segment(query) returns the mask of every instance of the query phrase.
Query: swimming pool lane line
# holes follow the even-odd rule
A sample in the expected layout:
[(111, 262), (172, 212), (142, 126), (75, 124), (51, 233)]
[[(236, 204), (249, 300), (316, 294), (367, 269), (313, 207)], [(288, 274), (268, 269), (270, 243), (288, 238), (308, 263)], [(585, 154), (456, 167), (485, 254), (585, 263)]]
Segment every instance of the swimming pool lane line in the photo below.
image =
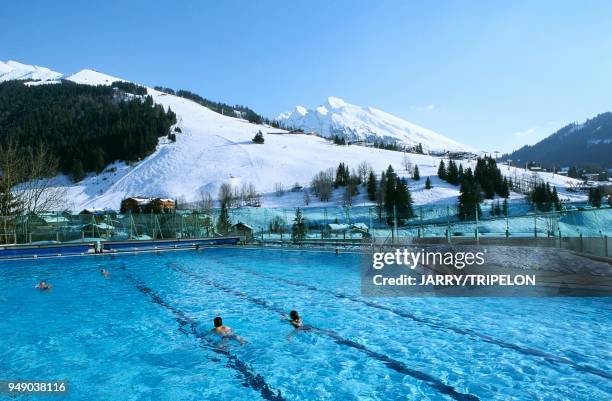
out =
[[(363, 345), (343, 337), (335, 331), (308, 326), (313, 329), (312, 333), (317, 333), (325, 335), (333, 340), (338, 344), (355, 349), (376, 360), (382, 363), (387, 367), (401, 374), (409, 376), (425, 383), (440, 393), (449, 396), (458, 401), (481, 401), (478, 397), (472, 394), (460, 392), (453, 387), (444, 383), (440, 380), (426, 373), (409, 368), (405, 363), (378, 352), (370, 349)], [(246, 300), (259, 306), (279, 314), (285, 314), (284, 310), (277, 307), (264, 300), (253, 297), (242, 291), (231, 288), (210, 279), (201, 275), (190, 271), (181, 266), (177, 263), (167, 263), (169, 267), (177, 271), (204, 282), (206, 285), (211, 286), (219, 290)]]
[(328, 294), (340, 299), (345, 299), (371, 307), (393, 313), (401, 317), (421, 323), (433, 328), (452, 331), (458, 334), (469, 336), (474, 336), (486, 342), (530, 356), (535, 357), (539, 357), (554, 365), (559, 364), (569, 366), (578, 371), (595, 375), (607, 379), (612, 379), (612, 374), (598, 368), (588, 365), (579, 364), (567, 358), (558, 356), (541, 350), (512, 343), (468, 329), (442, 324), (427, 318), (417, 316), (411, 313), (345, 294), (324, 289), (320, 289), (311, 285), (275, 276), (264, 274), (240, 267), (230, 263), (223, 261), (223, 265), (231, 267), (236, 269), (262, 278), (309, 289), (309, 290)]
[(196, 320), (188, 316), (186, 313), (167, 302), (164, 298), (139, 279), (126, 271), (122, 265), (122, 269), (125, 275), (135, 286), (141, 293), (149, 297), (153, 303), (162, 307), (174, 315), (174, 319), (179, 325), (179, 331), (186, 335), (190, 335), (195, 337), (199, 340), (201, 346), (227, 358), (228, 362), (227, 366), (236, 371), (243, 377), (245, 385), (254, 390), (259, 391), (262, 397), (269, 401), (286, 401), (280, 391), (272, 388), (259, 373), (255, 372), (244, 362), (227, 350), (211, 345), (206, 335), (201, 333)]

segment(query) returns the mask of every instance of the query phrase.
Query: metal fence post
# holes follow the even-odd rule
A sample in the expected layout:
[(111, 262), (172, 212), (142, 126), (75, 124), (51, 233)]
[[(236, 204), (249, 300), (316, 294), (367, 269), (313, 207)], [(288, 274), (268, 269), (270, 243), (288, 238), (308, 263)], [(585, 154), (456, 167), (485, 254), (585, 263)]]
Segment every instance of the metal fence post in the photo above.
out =
[(423, 210), (421, 205), (420, 210), (420, 221), (419, 238), (424, 237), (423, 222)]
[(451, 232), (450, 223), (450, 216), (449, 205), (446, 205), (447, 224), (446, 235), (447, 239), (447, 243), (449, 243), (450, 245), (451, 239), (451, 235), (450, 230)]
[(398, 234), (398, 225), (397, 216), (396, 207), (394, 204), (393, 209), (393, 221), (394, 239), (394, 244), (396, 240), (397, 241), (399, 242), (399, 239), (397, 238)]
[(479, 206), (477, 202), (476, 204), (475, 209), (475, 222), (476, 224), (475, 233), (476, 242), (478, 245), (479, 241), (479, 215), (478, 210)]

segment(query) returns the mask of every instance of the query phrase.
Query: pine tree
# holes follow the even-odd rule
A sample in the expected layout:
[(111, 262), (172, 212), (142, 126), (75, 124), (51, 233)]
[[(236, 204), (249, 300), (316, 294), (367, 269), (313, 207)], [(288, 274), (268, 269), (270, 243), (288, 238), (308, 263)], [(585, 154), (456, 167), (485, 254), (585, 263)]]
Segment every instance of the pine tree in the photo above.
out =
[(428, 190), (433, 188), (429, 175), (426, 179), (425, 185), (425, 189), (429, 189)]
[(389, 165), (385, 175), (386, 177), (385, 191), (384, 202), (384, 206), (386, 218), (389, 225), (393, 225), (393, 210), (396, 203), (396, 194), (397, 176), (394, 171), (391, 165)]
[(560, 210), (560, 203), (557, 195), (555, 195), (556, 191), (556, 187), (551, 190), (550, 183), (536, 183), (533, 188), (529, 195), (529, 198), (534, 207), (535, 210), (544, 211), (550, 211), (554, 207)]
[(561, 203), (557, 192), (556, 187), (553, 187), (552, 194), (552, 201), (554, 206), (557, 211), (561, 211)]
[(510, 185), (508, 180), (505, 176), (502, 181), (500, 196), (504, 198), (508, 198), (510, 194)]
[(366, 187), (367, 185), (367, 189), (368, 199), (371, 201), (375, 201), (376, 199), (377, 183), (376, 176), (373, 171), (371, 171), (368, 177)]
[(413, 207), (412, 208), (413, 203), (412, 199), (406, 180), (404, 179), (397, 178), (396, 181), (395, 202), (397, 219), (399, 225), (403, 225), (406, 220), (414, 216)]
[(479, 217), (482, 215), (480, 206), (481, 198), (479, 185), (471, 177), (471, 170), (469, 167), (465, 173), (465, 177), (461, 185), (458, 206), (458, 215), (461, 220), (475, 219), (477, 212)]
[(418, 165), (415, 165), (414, 168), (413, 175), (413, 179), (416, 181), (420, 180), (420, 174), (419, 170)]
[(494, 206), (494, 212), (496, 216), (500, 215), (502, 214), (502, 210), (501, 206), (499, 202), (499, 200), (496, 200)]
[(219, 233), (224, 234), (228, 233), (231, 227), (231, 223), (227, 207), (225, 203), (222, 203), (219, 218), (218, 216), (217, 224), (216, 228)]
[(458, 185), (459, 183), (459, 178), (458, 169), (456, 164), (453, 160), (449, 160), (448, 167), (446, 173), (446, 181), (453, 185)]
[(305, 218), (302, 215), (301, 209), (297, 207), (292, 228), (291, 238), (294, 243), (299, 243), (303, 242), (306, 237), (307, 229), (305, 222)]
[(387, 180), (385, 170), (381, 174), (381, 178), (379, 183), (379, 187), (376, 193), (376, 206), (378, 217), (379, 222), (382, 222), (383, 217), (383, 213), (385, 209), (385, 200)]
[(443, 160), (441, 160), (439, 166), (437, 174), (440, 179), (445, 180), (446, 180), (446, 168)]
[(575, 166), (571, 166), (568, 171), (568, 177), (573, 178), (579, 178), (579, 174), (577, 169)]
[(601, 207), (602, 202), (603, 192), (599, 186), (598, 187), (590, 188), (588, 197), (588, 201), (591, 205), (592, 206), (597, 208)]
[(350, 174), (348, 166), (341, 162), (338, 167), (336, 172), (336, 176), (334, 185), (336, 188), (342, 186), (346, 186), (348, 183), (350, 178)]
[(262, 144), (266, 141), (265, 140), (263, 135), (260, 129), (253, 138), (252, 141), (257, 144)]
[(493, 199), (496, 193), (500, 196), (505, 198), (509, 196), (509, 184), (507, 179), (502, 175), (501, 171), (497, 166), (495, 159), (489, 156), (482, 158), (478, 158), (474, 174), (476, 181), (481, 187), (487, 199)]

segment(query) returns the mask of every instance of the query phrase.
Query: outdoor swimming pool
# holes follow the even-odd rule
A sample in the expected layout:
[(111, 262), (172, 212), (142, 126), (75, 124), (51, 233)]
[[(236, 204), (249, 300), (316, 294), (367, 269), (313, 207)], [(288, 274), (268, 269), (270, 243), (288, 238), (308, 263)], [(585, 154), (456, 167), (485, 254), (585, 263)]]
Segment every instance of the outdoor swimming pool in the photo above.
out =
[[(359, 293), (359, 254), (220, 248), (193, 251), (0, 262), (0, 379), (68, 380), (71, 389), (65, 399), (118, 400), (259, 400), (360, 400), (448, 400), (603, 400), (612, 398), (612, 298), (362, 298)], [(218, 349), (207, 334), (217, 313), (249, 343)], [(278, 314), (297, 309), (306, 323), (320, 330), (296, 333)], [(39, 292), (32, 287), (43, 278), (55, 286), (51, 291)], [(98, 271), (103, 267), (111, 272), (107, 280)]]

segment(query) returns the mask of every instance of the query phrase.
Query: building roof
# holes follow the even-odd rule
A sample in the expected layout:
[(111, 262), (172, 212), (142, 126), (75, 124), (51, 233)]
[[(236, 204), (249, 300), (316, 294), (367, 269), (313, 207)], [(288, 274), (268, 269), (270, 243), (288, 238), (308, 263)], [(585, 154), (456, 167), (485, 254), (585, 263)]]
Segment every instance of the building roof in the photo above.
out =
[(40, 215), (39, 217), (43, 219), (46, 223), (53, 224), (66, 223), (70, 221), (65, 217), (60, 215)]
[(86, 213), (89, 214), (102, 214), (106, 211), (104, 209), (96, 208), (85, 208), (79, 213), (82, 214)]
[(86, 224), (81, 227), (81, 229), (85, 229), (87, 228), (89, 229), (95, 227), (96, 229), (103, 230), (113, 230), (115, 227), (109, 224), (102, 222), (101, 223), (97, 223), (93, 224), (92, 223)]
[(330, 230), (337, 231), (345, 230), (349, 228), (349, 225), (347, 224), (342, 224), (331, 223), (327, 224), (327, 226)]
[(331, 223), (327, 224), (327, 228), (332, 231), (344, 231), (350, 229), (362, 230), (367, 231), (369, 227), (364, 223), (360, 222), (358, 223), (349, 224), (345, 224)]
[(361, 229), (365, 230), (368, 230), (368, 226), (364, 223), (362, 222), (358, 222), (360, 223), (355, 223), (350, 226), (353, 228)]
[(253, 230), (253, 227), (252, 227), (245, 223), (239, 222), (238, 222), (231, 226), (233, 227), (244, 227), (248, 229)]

